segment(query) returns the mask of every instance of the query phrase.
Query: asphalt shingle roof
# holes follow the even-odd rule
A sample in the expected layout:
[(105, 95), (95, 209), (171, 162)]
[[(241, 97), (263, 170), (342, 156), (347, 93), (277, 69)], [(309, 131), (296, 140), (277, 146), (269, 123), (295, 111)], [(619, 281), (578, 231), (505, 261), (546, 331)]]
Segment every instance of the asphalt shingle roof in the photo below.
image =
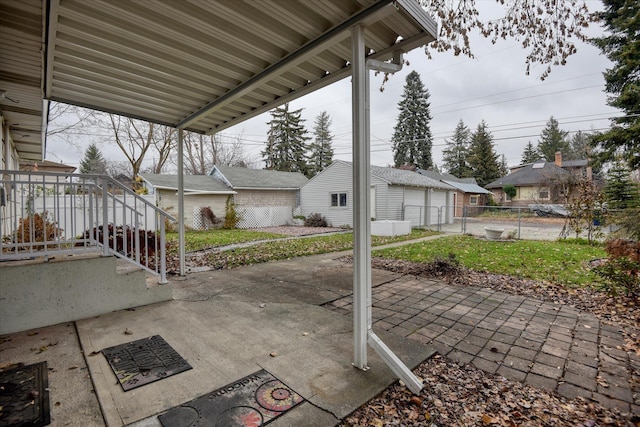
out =
[(308, 180), (304, 175), (298, 172), (287, 172), (259, 169), (253, 169), (237, 167), (215, 166), (211, 173), (214, 174), (216, 168), (232, 188), (237, 189), (272, 189), (276, 190), (289, 189), (298, 189), (305, 184)]
[[(211, 176), (203, 175), (184, 175), (184, 187), (185, 191), (194, 192), (223, 193), (221, 194), (232, 194), (235, 192), (219, 180)], [(140, 176), (151, 185), (156, 188), (171, 189), (177, 190), (178, 186), (178, 175), (152, 174), (141, 173)]]
[(453, 188), (447, 184), (412, 171), (405, 170), (386, 167), (371, 166), (371, 174), (392, 184), (442, 189), (452, 190)]
[(523, 186), (536, 185), (542, 184), (563, 179), (572, 174), (551, 162), (539, 162), (526, 165), (505, 176), (498, 179), (486, 185), (485, 188), (501, 188), (505, 185)]

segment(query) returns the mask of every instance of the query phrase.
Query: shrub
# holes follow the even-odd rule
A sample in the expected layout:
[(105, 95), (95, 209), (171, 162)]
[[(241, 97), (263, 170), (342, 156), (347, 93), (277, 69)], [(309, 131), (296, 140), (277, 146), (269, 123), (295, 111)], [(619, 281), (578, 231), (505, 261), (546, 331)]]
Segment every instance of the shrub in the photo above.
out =
[(636, 242), (622, 239), (615, 239), (607, 242), (605, 249), (610, 257), (604, 264), (594, 268), (594, 273), (603, 280), (603, 288), (609, 293), (613, 295), (617, 295), (619, 289), (623, 290), (626, 295), (636, 298), (640, 298), (640, 242)]
[(503, 190), (506, 195), (509, 196), (510, 199), (512, 199), (516, 196), (517, 192), (516, 186), (509, 184), (503, 186)]
[(328, 225), (327, 221), (325, 217), (318, 213), (311, 213), (305, 220), (304, 225), (308, 227), (327, 227)]
[(225, 218), (223, 226), (224, 229), (235, 229), (237, 225), (241, 218), (237, 212), (233, 199), (232, 195), (229, 195), (226, 202), (225, 213)]
[(202, 207), (200, 213), (202, 218), (203, 224), (204, 224), (206, 229), (210, 229), (210, 225), (215, 227), (217, 225), (221, 223), (222, 223), (222, 219), (218, 218), (213, 212), (210, 207)]
[[(49, 220), (48, 216), (48, 212), (44, 211), (42, 215), (35, 213), (25, 218), (21, 218), (18, 228), (14, 236), (14, 243), (23, 243), (44, 242), (45, 240), (52, 243), (51, 245), (47, 244), (47, 247), (56, 245), (53, 243), (62, 236), (63, 230), (57, 226), (57, 222)], [(41, 250), (45, 248), (45, 245), (33, 245), (33, 250)]]

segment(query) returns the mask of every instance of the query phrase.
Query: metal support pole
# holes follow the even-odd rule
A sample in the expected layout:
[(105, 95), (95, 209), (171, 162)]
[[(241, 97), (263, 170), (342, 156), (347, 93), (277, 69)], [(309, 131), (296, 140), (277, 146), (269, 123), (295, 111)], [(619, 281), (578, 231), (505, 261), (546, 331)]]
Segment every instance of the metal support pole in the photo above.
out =
[(366, 134), (367, 130), (366, 80), (368, 72), (366, 66), (364, 36), (364, 27), (359, 25), (352, 28), (352, 109), (353, 131), (353, 185), (354, 261), (353, 284), (354, 328), (354, 366), (363, 370), (368, 370), (367, 357), (367, 337), (370, 326), (370, 294), (371, 280), (370, 273), (371, 263), (370, 252), (369, 189), (370, 185), (369, 166), (369, 141)]
[[(367, 342), (374, 349), (392, 371), (402, 380), (413, 393), (418, 393), (423, 387), (422, 383), (408, 368), (372, 331), (371, 308), (372, 303), (371, 290), (370, 183), (370, 172), (369, 73), (365, 56), (364, 26), (358, 25), (352, 28), (352, 97), (353, 131), (353, 177), (354, 243), (353, 301), (354, 313), (354, 366), (363, 370), (368, 370), (367, 357)], [(389, 64), (371, 63), (372, 68), (384, 66), (396, 71), (401, 68), (401, 59), (399, 54), (396, 59), (399, 64)]]
[(180, 276), (185, 276), (186, 272), (185, 263), (185, 235), (184, 212), (184, 194), (183, 157), (183, 128), (178, 128), (178, 151), (177, 155), (178, 159), (177, 164), (178, 186), (178, 222), (179, 244), (179, 272)]

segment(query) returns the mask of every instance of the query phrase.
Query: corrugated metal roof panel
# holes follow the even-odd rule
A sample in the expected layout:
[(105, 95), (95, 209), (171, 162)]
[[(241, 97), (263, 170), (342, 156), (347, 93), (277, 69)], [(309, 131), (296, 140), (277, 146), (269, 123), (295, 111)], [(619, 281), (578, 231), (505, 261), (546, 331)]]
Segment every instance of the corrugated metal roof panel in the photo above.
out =
[[(20, 97), (33, 93), (35, 99), (46, 98), (204, 133), (222, 130), (350, 75), (351, 50), (350, 39), (352, 25), (365, 24), (365, 45), (372, 58), (386, 60), (391, 59), (395, 50), (408, 51), (435, 39), (436, 26), (414, 0), (396, 0), (236, 1), (206, 0), (196, 2), (152, 0), (130, 1), (27, 0), (19, 2), (0, 0), (1, 33), (3, 42), (0, 48), (0, 89), (10, 90)], [(2, 102), (2, 110), (9, 122), (19, 122), (19, 115)], [(42, 105), (28, 105), (21, 100), (20, 106), (43, 118)], [(43, 71), (42, 48), (46, 40), (46, 66)], [(48, 23), (48, 37), (44, 37), (44, 21)]]

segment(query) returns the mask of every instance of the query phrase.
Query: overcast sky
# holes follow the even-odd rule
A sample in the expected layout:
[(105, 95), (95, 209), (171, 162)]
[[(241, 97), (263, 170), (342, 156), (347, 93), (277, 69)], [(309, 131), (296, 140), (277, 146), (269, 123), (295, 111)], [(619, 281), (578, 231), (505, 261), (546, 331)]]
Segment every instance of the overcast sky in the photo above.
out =
[[(433, 137), (433, 158), (437, 165), (442, 166), (442, 150), (461, 118), (473, 132), (482, 119), (486, 121), (493, 136), (498, 154), (505, 154), (509, 166), (520, 163), (523, 150), (528, 141), (537, 144), (540, 133), (551, 116), (559, 121), (561, 129), (572, 132), (607, 129), (610, 124), (609, 118), (619, 113), (606, 104), (607, 99), (602, 72), (612, 65), (593, 45), (577, 42), (578, 53), (569, 57), (567, 65), (553, 67), (551, 74), (542, 82), (539, 77), (544, 70), (543, 66), (533, 67), (529, 76), (525, 74), (525, 51), (515, 41), (500, 41), (494, 45), (482, 38), (477, 38), (472, 45), (476, 58), (456, 57), (451, 52), (437, 53), (429, 60), (422, 49), (416, 49), (404, 57), (411, 63), (390, 78), (381, 93), (382, 76), (371, 76), (371, 164), (385, 166), (394, 163), (390, 141), (396, 121), (406, 75), (413, 70), (417, 71), (430, 94), (431, 130)], [(301, 114), (311, 135), (315, 118), (323, 111), (327, 111), (332, 120), (333, 147), (336, 159), (351, 160), (351, 82), (349, 78), (292, 102), (289, 109), (304, 109)], [(225, 135), (242, 137), (250, 156), (260, 160), (260, 151), (264, 148), (270, 115), (266, 113), (224, 131)], [(77, 165), (86, 147), (91, 141), (87, 140), (81, 149), (73, 150), (53, 138), (48, 144), (48, 159)], [(109, 160), (124, 159), (114, 148), (102, 145), (101, 149)], [(601, 35), (601, 29), (595, 26), (589, 30), (591, 35)], [(599, 1), (588, 1), (590, 8), (602, 6)]]

